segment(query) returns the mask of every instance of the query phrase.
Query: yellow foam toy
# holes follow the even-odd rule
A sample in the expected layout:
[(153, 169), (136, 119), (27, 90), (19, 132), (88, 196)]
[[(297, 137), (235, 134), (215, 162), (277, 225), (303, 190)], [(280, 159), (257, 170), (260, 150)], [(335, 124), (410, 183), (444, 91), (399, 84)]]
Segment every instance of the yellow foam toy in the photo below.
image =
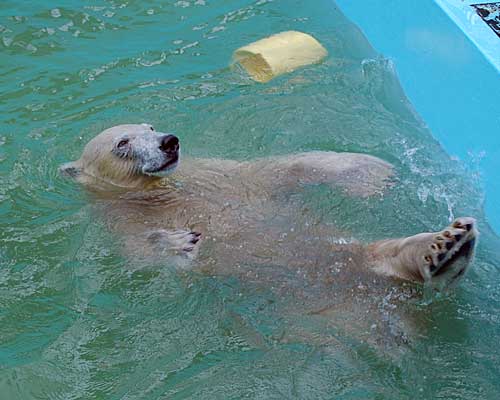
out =
[(256, 82), (266, 82), (279, 75), (290, 72), (300, 67), (318, 62), (327, 56), (328, 52), (315, 38), (307, 34), (296, 31), (285, 31), (260, 40), (240, 48), (233, 53), (233, 62), (240, 64)]

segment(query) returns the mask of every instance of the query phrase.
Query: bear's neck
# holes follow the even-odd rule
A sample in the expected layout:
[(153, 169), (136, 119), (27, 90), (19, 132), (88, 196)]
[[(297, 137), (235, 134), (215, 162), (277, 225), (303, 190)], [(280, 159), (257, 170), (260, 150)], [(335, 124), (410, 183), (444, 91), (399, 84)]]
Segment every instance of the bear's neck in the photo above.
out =
[(107, 177), (106, 179), (98, 178), (95, 175), (86, 173), (82, 175), (77, 179), (93, 192), (119, 193), (121, 192), (138, 191), (143, 192), (153, 190), (160, 188), (167, 188), (173, 185), (174, 180), (169, 177), (164, 178), (160, 177), (148, 176), (145, 175), (129, 177), (125, 180), (117, 180)]

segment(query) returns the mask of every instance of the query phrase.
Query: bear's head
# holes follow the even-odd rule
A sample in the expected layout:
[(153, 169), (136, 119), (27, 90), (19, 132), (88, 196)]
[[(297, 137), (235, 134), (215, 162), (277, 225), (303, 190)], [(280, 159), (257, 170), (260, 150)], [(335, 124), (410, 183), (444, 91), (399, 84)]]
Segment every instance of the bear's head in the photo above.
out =
[(115, 126), (105, 130), (95, 137), (85, 146), (82, 156), (76, 161), (61, 165), (61, 171), (82, 183), (99, 185), (108, 184), (123, 188), (144, 187), (159, 180), (173, 172), (178, 164), (180, 156), (180, 147), (179, 140), (175, 135), (156, 132), (150, 124), (129, 124)]

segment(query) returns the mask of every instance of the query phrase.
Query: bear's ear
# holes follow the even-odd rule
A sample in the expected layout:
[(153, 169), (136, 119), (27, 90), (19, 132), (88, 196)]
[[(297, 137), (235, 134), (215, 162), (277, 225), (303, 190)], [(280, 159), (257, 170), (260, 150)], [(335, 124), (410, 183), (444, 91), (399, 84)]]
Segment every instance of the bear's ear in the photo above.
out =
[(81, 167), (75, 162), (70, 162), (68, 163), (62, 164), (59, 168), (59, 170), (62, 175), (70, 177), (76, 179), (80, 176), (83, 171)]

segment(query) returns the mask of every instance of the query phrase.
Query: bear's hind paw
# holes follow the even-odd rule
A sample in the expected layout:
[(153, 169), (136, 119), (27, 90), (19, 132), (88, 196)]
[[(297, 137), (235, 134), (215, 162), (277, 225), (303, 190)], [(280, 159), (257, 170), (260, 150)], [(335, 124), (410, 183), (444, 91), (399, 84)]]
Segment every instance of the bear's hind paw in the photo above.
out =
[(474, 248), (475, 240), (477, 233), (475, 229), (475, 220), (472, 218), (465, 217), (456, 219), (452, 224), (434, 236), (426, 254), (423, 256), (425, 267), (423, 273), (426, 282), (442, 275), (449, 275), (450, 281), (454, 281), (463, 276), (466, 270), (472, 255)]

